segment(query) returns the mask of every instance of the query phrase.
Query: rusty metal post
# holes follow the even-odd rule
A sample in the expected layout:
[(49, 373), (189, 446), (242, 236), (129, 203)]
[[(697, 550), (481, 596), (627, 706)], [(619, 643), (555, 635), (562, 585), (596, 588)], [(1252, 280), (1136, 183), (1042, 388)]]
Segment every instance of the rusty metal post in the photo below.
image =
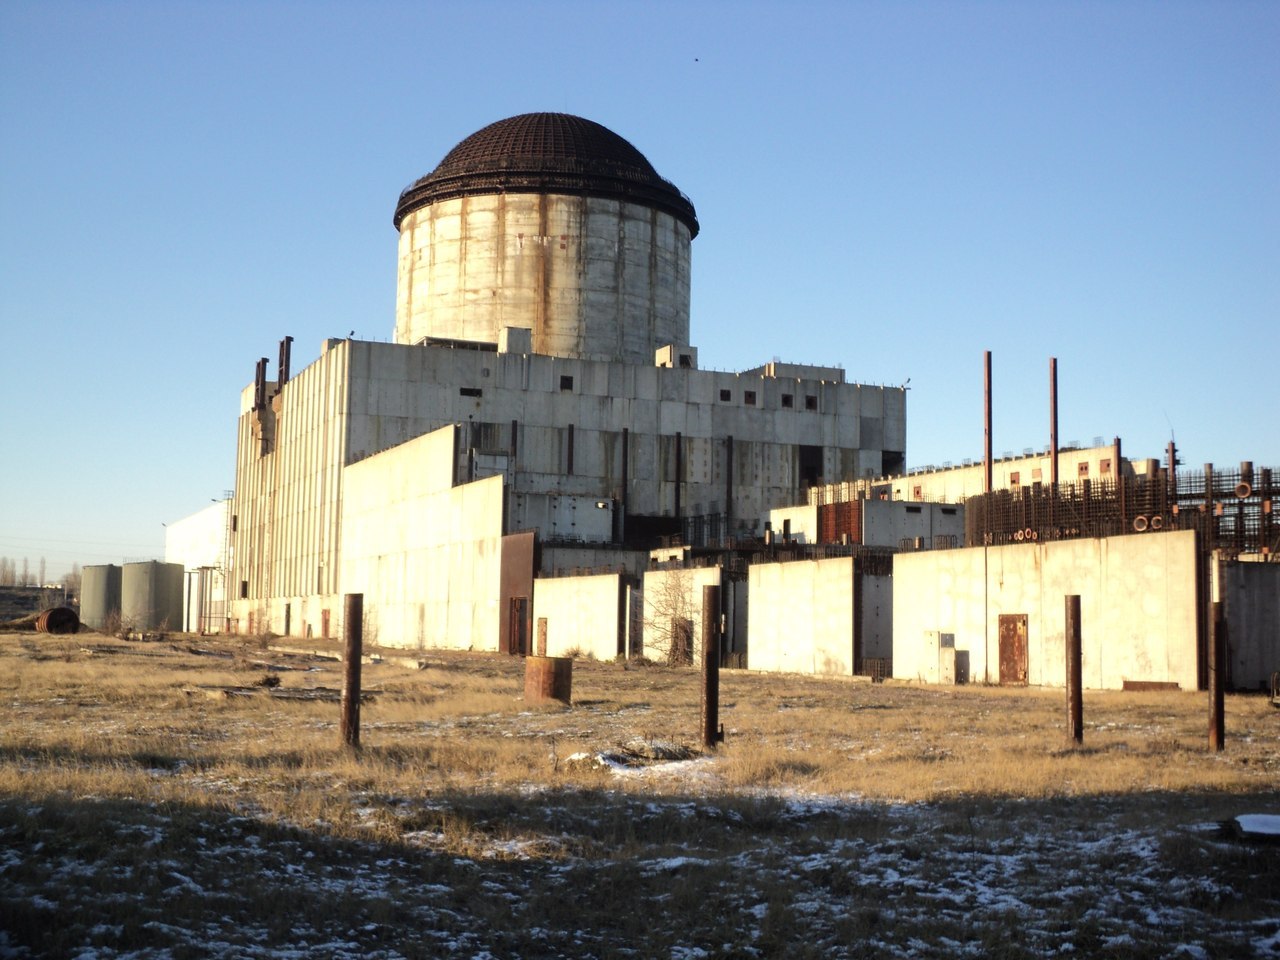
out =
[(702, 681), (701, 714), (702, 741), (705, 748), (713, 749), (724, 739), (718, 721), (721, 615), (720, 602), (721, 588), (717, 585), (706, 585), (703, 589), (702, 634)]
[(992, 371), (991, 351), (984, 351), (984, 453), (983, 457), (984, 471), (984, 483), (983, 492), (989, 495), (992, 491)]
[(345, 594), (344, 619), (345, 647), (344, 652), (344, 682), (341, 699), (341, 735), (343, 743), (350, 748), (359, 750), (359, 714), (361, 694), (362, 631), (363, 621), (363, 594)]
[(1083, 740), (1082, 661), (1080, 604), (1080, 595), (1066, 595), (1065, 600), (1066, 683), (1069, 738), (1076, 744), (1082, 744)]
[(1225, 745), (1224, 714), (1225, 653), (1228, 639), (1227, 626), (1220, 600), (1211, 603), (1211, 621), (1209, 634), (1208, 679), (1209, 695), (1209, 751), (1221, 752)]
[(1058, 415), (1058, 395), (1057, 362), (1056, 358), (1050, 358), (1050, 456), (1049, 525), (1056, 532), (1052, 535), (1057, 539), (1056, 528), (1056, 504), (1059, 480)]

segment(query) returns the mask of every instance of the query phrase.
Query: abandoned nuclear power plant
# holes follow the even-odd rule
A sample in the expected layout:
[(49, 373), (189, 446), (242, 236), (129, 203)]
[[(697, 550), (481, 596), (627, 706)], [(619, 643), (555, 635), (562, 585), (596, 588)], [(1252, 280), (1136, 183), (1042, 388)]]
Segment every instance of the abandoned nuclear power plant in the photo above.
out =
[[(205, 510), (167, 527), (166, 576), (144, 571), (167, 620), (194, 631), (320, 639), (341, 637), (344, 595), (362, 594), (365, 641), (382, 646), (694, 661), (704, 618), (719, 619), (724, 667), (913, 680), (1062, 686), (1067, 632), (1063, 596), (1080, 596), (1084, 687), (1204, 688), (1213, 618), (1226, 611), (1228, 685), (1257, 690), (1280, 668), (1280, 532), (1274, 471), (1245, 461), (1227, 470), (1180, 465), (1174, 445), (1148, 459), (1127, 456), (1119, 441), (1060, 446), (1056, 434), (1056, 366), (1050, 362), (1047, 443), (997, 460), (991, 453), (963, 466), (908, 470), (907, 390), (847, 380), (844, 368), (770, 361), (736, 373), (702, 368), (690, 320), (691, 249), (700, 229), (694, 204), (628, 140), (593, 121), (549, 112), (504, 118), (465, 138), (398, 197), (392, 221), (400, 236), (393, 341), (328, 338), (312, 364), (291, 370), (292, 337), (281, 331), (274, 377), (265, 358), (241, 395), (234, 491)], [(120, 605), (120, 569), (85, 568), (82, 620), (91, 625)], [(718, 585), (719, 611), (703, 610), (705, 585)]]

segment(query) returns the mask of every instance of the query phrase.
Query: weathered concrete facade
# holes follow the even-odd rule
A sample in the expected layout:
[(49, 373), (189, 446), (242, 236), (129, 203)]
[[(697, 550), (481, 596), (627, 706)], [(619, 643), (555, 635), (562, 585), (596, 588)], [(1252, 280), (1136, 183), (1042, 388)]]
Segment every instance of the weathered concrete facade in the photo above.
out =
[[(1083, 683), (1089, 689), (1121, 689), (1126, 681), (1178, 684), (1179, 689), (1196, 690), (1198, 683), (1195, 534), (1189, 530), (1154, 534), (903, 554), (894, 557), (893, 677), (940, 682), (939, 648), (949, 636), (957, 659), (966, 658), (973, 682), (1065, 686), (1065, 596), (1081, 596)], [(1004, 675), (1012, 662), (1018, 675)]]
[(401, 222), (395, 342), (410, 345), (432, 339), (495, 343), (504, 326), (531, 330), (534, 353), (599, 360), (622, 359), (634, 364), (649, 363), (662, 345), (689, 343), (690, 267), (690, 230), (669, 213), (613, 199), (578, 196), (506, 193), (490, 196), (470, 196), (438, 202), (407, 214)]

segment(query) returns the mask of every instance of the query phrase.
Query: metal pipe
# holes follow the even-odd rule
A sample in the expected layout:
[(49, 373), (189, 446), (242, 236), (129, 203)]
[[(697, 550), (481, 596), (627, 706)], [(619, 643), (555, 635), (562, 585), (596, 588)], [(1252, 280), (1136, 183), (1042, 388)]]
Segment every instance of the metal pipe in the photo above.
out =
[(984, 453), (983, 457), (984, 471), (984, 493), (988, 494), (992, 492), (992, 361), (991, 351), (984, 351)]
[(1066, 595), (1065, 600), (1066, 679), (1068, 722), (1068, 737), (1076, 744), (1082, 744), (1083, 740), (1082, 661), (1080, 595)]
[(363, 620), (363, 593), (345, 594), (344, 619), (345, 649), (344, 654), (344, 682), (341, 699), (341, 738), (346, 747), (359, 750), (359, 716), (361, 693), (362, 630)]
[(1058, 453), (1058, 399), (1057, 362), (1056, 358), (1050, 358), (1050, 482), (1055, 493), (1059, 482)]
[(703, 589), (702, 628), (702, 673), (701, 726), (703, 747), (713, 750), (723, 739), (723, 731), (718, 727), (721, 614), (721, 587), (717, 585), (706, 585)]
[(1228, 628), (1223, 612), (1223, 603), (1215, 600), (1211, 605), (1208, 666), (1209, 670), (1209, 718), (1208, 743), (1210, 752), (1222, 752), (1225, 745), (1224, 714), (1225, 653), (1228, 637)]

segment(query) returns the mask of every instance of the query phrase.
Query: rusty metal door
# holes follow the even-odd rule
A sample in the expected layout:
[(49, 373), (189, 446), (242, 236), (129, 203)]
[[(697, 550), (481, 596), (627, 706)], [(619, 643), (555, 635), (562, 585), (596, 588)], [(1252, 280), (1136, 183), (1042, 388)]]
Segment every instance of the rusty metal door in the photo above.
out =
[(999, 618), (999, 684), (1004, 685), (1027, 685), (1028, 633), (1027, 627), (1028, 617), (1024, 614), (1001, 614)]

